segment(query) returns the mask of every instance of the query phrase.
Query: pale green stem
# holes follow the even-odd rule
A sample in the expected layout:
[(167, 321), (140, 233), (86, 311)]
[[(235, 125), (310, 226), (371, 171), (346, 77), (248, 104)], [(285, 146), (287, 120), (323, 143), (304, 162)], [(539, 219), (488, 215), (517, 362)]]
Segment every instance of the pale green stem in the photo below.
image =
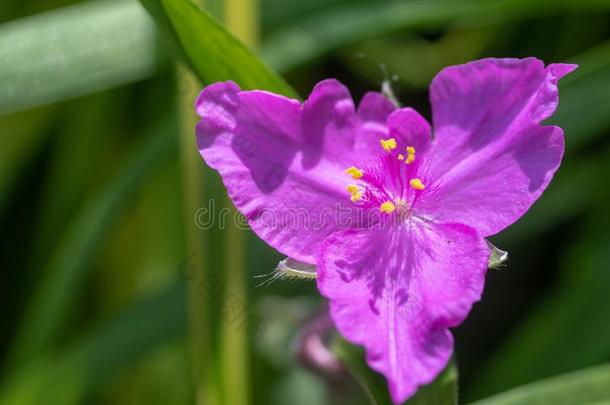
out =
[[(247, 335), (249, 330), (246, 328), (224, 322), (220, 340), (222, 361), (224, 398), (227, 405), (246, 405), (250, 403), (249, 359)], [(244, 310), (239, 322), (247, 319), (250, 311), (247, 304), (247, 273), (244, 262), (245, 254), (245, 232), (237, 228), (235, 223), (232, 219), (236, 217), (232, 215), (228, 221), (225, 233), (225, 280), (227, 292), (236, 298), (242, 303)], [(225, 26), (246, 45), (252, 47), (256, 46), (258, 35), (258, 0), (225, 0), (224, 15)], [(232, 206), (227, 197), (227, 205)]]
[(194, 215), (198, 208), (204, 206), (202, 197), (204, 185), (203, 164), (197, 152), (194, 130), (197, 119), (192, 106), (200, 86), (195, 76), (185, 66), (178, 66), (178, 75), (180, 82), (179, 104), (181, 157), (183, 168), (184, 205), (187, 252), (189, 256), (187, 263), (189, 312), (189, 331), (192, 365), (192, 373), (195, 385), (195, 404), (200, 405), (220, 405), (218, 389), (214, 383), (215, 363), (212, 351), (213, 343), (212, 339), (213, 323), (209, 304), (210, 300), (205, 298), (206, 290), (202, 288), (207, 272), (205, 262), (207, 255), (205, 234), (195, 226)]

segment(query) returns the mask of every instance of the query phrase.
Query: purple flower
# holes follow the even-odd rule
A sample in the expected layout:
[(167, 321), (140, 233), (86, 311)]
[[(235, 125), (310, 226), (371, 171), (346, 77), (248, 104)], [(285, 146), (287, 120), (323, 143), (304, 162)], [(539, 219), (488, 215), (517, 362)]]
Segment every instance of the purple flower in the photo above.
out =
[(431, 382), (446, 365), (453, 351), (453, 338), (448, 328), (459, 326), (482, 293), (490, 250), (484, 238), (499, 232), (520, 218), (544, 191), (561, 162), (564, 147), (563, 132), (559, 127), (540, 124), (554, 113), (558, 102), (557, 81), (577, 66), (565, 64), (545, 65), (536, 59), (486, 59), (443, 69), (434, 79), (430, 88), (434, 135), (428, 122), (412, 108), (397, 108), (380, 93), (368, 92), (356, 109), (347, 88), (333, 79), (318, 83), (305, 103), (263, 91), (241, 91), (234, 82), (217, 83), (205, 88), (195, 103), (201, 119), (197, 127), (197, 141), (201, 155), (212, 168), (218, 170), (234, 203), (260, 237), (288, 257), (318, 266), (318, 289), (330, 301), (330, 313), (336, 327), (347, 340), (365, 347), (369, 366), (386, 376), (394, 403), (400, 403), (413, 395), (419, 386)]

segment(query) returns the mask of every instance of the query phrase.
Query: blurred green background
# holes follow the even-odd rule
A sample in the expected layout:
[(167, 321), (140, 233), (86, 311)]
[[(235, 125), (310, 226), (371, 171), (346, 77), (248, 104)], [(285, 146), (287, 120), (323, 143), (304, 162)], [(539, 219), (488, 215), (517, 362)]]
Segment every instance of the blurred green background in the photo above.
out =
[[(298, 355), (303, 325), (325, 309), (313, 282), (281, 281), (255, 288), (282, 258), (247, 230), (204, 228), (197, 224), (212, 199), (219, 207), (230, 206), (218, 177), (198, 157), (194, 141), (192, 101), (204, 83), (231, 77), (248, 87), (263, 87), (287, 93), (293, 91), (272, 72), (223, 36), (227, 33), (201, 16), (183, 0), (142, 0), (158, 24), (138, 1), (2, 0), (0, 7), (0, 265), (3, 277), (0, 287), (0, 404), (312, 404), (355, 403), (365, 398), (355, 383), (336, 381), (304, 366)], [(431, 117), (426, 86), (442, 67), (484, 57), (540, 57), (544, 62), (577, 62), (581, 68), (560, 82), (561, 106), (551, 121), (565, 129), (567, 147), (563, 164), (547, 192), (517, 224), (491, 240), (511, 254), (507, 266), (488, 273), (485, 295), (462, 326), (455, 330), (461, 403), (467, 403), (531, 382), (610, 362), (610, 7), (610, 0), (422, 0), (400, 1), (360, 0), (209, 0), (204, 7), (304, 96), (322, 78), (335, 77), (348, 85), (356, 99), (388, 80), (401, 102)], [(610, 402), (610, 369), (601, 367), (585, 386), (566, 380), (532, 388), (535, 396), (509, 403), (582, 403), (592, 391)], [(572, 383), (580, 394), (551, 396)]]

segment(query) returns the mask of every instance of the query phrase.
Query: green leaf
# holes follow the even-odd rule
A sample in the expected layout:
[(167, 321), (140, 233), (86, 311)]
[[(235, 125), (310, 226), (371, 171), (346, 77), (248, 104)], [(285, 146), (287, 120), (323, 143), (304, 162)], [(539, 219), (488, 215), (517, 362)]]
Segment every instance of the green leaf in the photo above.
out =
[(2, 144), (0, 151), (0, 215), (8, 202), (11, 192), (18, 180), (20, 175), (44, 145), (44, 141), (50, 132), (45, 126), (49, 125), (57, 111), (53, 108), (44, 108), (17, 114), (0, 117), (0, 140)]
[(509, 245), (511, 241), (531, 239), (538, 237), (546, 231), (579, 215), (586, 213), (601, 199), (604, 188), (599, 187), (600, 181), (599, 173), (607, 167), (607, 162), (610, 157), (610, 148), (605, 147), (583, 157), (566, 159), (555, 176), (549, 187), (532, 208), (527, 212), (523, 218), (493, 239), (502, 245)]
[(23, 364), (5, 380), (0, 391), (0, 405), (25, 404), (72, 404), (87, 403), (86, 399), (95, 392), (99, 392), (106, 384), (112, 381), (123, 371), (160, 345), (184, 334), (186, 330), (186, 286), (182, 280), (161, 291), (139, 300), (113, 318), (91, 330), (65, 350), (61, 352), (46, 351), (30, 361)]
[[(84, 3), (0, 25), (0, 113), (46, 104), (128, 83), (148, 77), (155, 71), (158, 56), (156, 51), (154, 29), (150, 20), (137, 3), (128, 0)], [(446, 0), (420, 1), (395, 2), (348, 5), (318, 12), (286, 29), (272, 34), (263, 44), (263, 58), (278, 70), (285, 71), (347, 45), (399, 29), (413, 29), (439, 26), (459, 18), (476, 19), (482, 16), (494, 15), (493, 22), (551, 14), (564, 10), (603, 10), (609, 8), (608, 2), (602, 0), (550, 2), (530, 2), (515, 0), (488, 2), (473, 0), (458, 3)], [(233, 79), (245, 88), (263, 88), (295, 96), (294, 92), (261, 62), (252, 62), (253, 55), (205, 13), (186, 0), (142, 0), (185, 58), (189, 59), (204, 83)], [(573, 106), (597, 119), (567, 121), (567, 128), (600, 128), (608, 114), (600, 111), (599, 97), (603, 97), (604, 77), (598, 72), (598, 85), (590, 84), (587, 89), (566, 91), (594, 95)], [(559, 116), (574, 117), (569, 106), (564, 114), (560, 106)], [(242, 66), (247, 73), (238, 74)], [(208, 63), (212, 59), (223, 63)]]
[(287, 71), (329, 53), (346, 45), (401, 29), (435, 28), (460, 20), (482, 24), (487, 24), (562, 13), (571, 10), (609, 10), (610, 3), (606, 0), (566, 1), (553, 1), (497, 0), (493, 1), (477, 0), (415, 0), (413, 1), (394, 1), (362, 3), (355, 3), (348, 7), (339, 7), (333, 10), (327, 10), (275, 33), (266, 40), (263, 55), (264, 59), (281, 71)]
[(522, 386), (486, 399), (476, 402), (470, 405), (544, 405), (548, 404), (559, 405), (590, 404), (596, 403), (600, 404), (607, 403), (610, 398), (610, 364), (561, 375), (556, 377)]
[[(337, 336), (333, 342), (332, 350), (361, 386), (373, 405), (391, 405), (392, 403), (389, 394), (387, 383), (383, 376), (369, 368), (365, 361), (364, 350), (360, 347), (351, 344), (342, 338)], [(420, 387), (414, 396), (404, 403), (406, 405), (457, 405), (457, 369), (453, 360), (444, 371), (431, 383), (425, 386)]]
[(264, 89), (289, 96), (296, 97), (294, 90), (279, 76), (268, 67), (206, 12), (199, 8), (189, 0), (141, 0), (160, 28), (203, 83), (209, 84), (213, 82), (231, 80), (237, 82), (243, 89)]
[(406, 402), (405, 405), (458, 405), (458, 372), (454, 361), (452, 360), (442, 373), (431, 383), (422, 387), (420, 387), (415, 396)]
[(153, 24), (139, 3), (131, 1), (107, 1), (101, 2), (88, 2), (6, 23), (0, 26), (0, 113), (28, 108), (86, 94), (142, 79), (151, 75), (156, 67), (156, 44)]
[[(108, 117), (117, 117), (122, 105), (115, 100), (118, 95), (112, 92), (105, 92), (76, 100), (64, 106), (60, 129), (53, 133), (52, 146), (45, 156), (49, 161), (45, 170), (44, 187), (37, 199), (38, 207), (45, 207), (38, 212), (35, 229), (31, 233), (31, 254), (26, 263), (31, 268), (41, 268), (48, 258), (51, 249), (55, 247), (57, 235), (62, 232), (66, 224), (92, 187), (91, 173), (96, 171), (95, 163), (105, 145), (112, 141), (112, 137), (106, 136), (114, 131), (116, 120)], [(102, 159), (101, 164), (106, 166), (107, 161)]]
[[(391, 35), (358, 42), (341, 51), (344, 61), (361, 77), (366, 80), (379, 76), (381, 61), (386, 71), (398, 76), (400, 88), (410, 88), (427, 89), (432, 79), (440, 70), (446, 66), (467, 62), (478, 58), (493, 39), (501, 25), (496, 26), (472, 27), (465, 29), (461, 26), (450, 30), (441, 37), (435, 40), (424, 39), (414, 33), (411, 37)], [(417, 59), (417, 63), (411, 62)]]
[(341, 362), (349, 371), (363, 389), (370, 401), (372, 405), (381, 405), (392, 404), (389, 393), (386, 381), (382, 375), (370, 369), (365, 361), (365, 356), (363, 348), (351, 344), (341, 337), (337, 335), (333, 341), (332, 350), (333, 352)]
[(67, 226), (63, 234), (59, 236), (56, 247), (38, 283), (38, 287), (32, 294), (30, 302), (20, 328), (16, 335), (15, 342), (9, 364), (13, 366), (47, 348), (57, 335), (66, 320), (75, 291), (82, 283), (89, 269), (89, 260), (96, 251), (101, 241), (110, 228), (113, 221), (148, 173), (164, 159), (170, 156), (176, 145), (171, 129), (175, 123), (170, 119), (146, 140), (145, 144), (137, 151), (107, 186), (87, 201), (82, 209)]
[[(610, 302), (607, 297), (610, 286), (610, 276), (607, 271), (610, 260), (610, 232), (607, 226), (610, 220), (607, 204), (610, 189), (606, 189), (606, 197), (600, 199), (598, 206), (591, 211), (589, 222), (583, 227), (581, 240), (571, 245), (562, 261), (562, 277), (526, 319), (516, 326), (485, 367), (480, 368), (473, 395), (477, 398), (522, 384), (606, 361), (610, 356), (610, 321)], [(606, 169), (597, 175), (604, 179), (610, 175), (610, 170)]]
[(579, 65), (578, 69), (559, 83), (561, 100), (556, 113), (550, 121), (562, 127), (566, 135), (566, 153), (571, 154), (578, 148), (582, 147), (599, 137), (605, 135), (610, 124), (610, 94), (607, 90), (610, 86), (610, 41), (606, 41), (587, 51), (582, 54), (574, 56), (571, 60)]

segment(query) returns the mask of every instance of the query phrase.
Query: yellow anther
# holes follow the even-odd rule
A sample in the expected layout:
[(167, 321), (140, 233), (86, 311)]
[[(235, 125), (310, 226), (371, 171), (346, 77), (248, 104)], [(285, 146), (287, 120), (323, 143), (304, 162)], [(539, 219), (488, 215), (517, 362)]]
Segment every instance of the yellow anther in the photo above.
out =
[(354, 179), (358, 179), (362, 177), (363, 175), (363, 171), (354, 166), (349, 167), (351, 168), (346, 169), (344, 173), (347, 174), (348, 174)]
[(352, 193), (350, 197), (350, 200), (353, 202), (359, 201), (362, 197), (362, 191), (357, 191), (353, 193)]
[(346, 187), (348, 192), (351, 194), (350, 199), (353, 203), (361, 199), (363, 192), (357, 185), (351, 184)]
[(406, 150), (408, 154), (407, 158), (405, 162), (407, 164), (411, 164), (415, 159), (415, 148), (411, 146), (410, 146), (406, 148)]
[(398, 160), (404, 160), (405, 158), (403, 154), (398, 154)]
[(390, 214), (394, 212), (396, 208), (393, 202), (389, 201), (386, 201), (380, 205), (380, 211), (387, 214)]
[(390, 138), (386, 140), (382, 139), (380, 139), (380, 143), (383, 149), (389, 152), (396, 148), (397, 147), (397, 143), (395, 139), (396, 138)]
[(353, 193), (357, 191), (359, 191), (359, 187), (357, 185), (353, 184), (349, 184), (346, 188), (348, 192)]
[(425, 188), (425, 186), (419, 178), (413, 178), (415, 179), (411, 179), (409, 183), (411, 187), (417, 190), (424, 190)]

